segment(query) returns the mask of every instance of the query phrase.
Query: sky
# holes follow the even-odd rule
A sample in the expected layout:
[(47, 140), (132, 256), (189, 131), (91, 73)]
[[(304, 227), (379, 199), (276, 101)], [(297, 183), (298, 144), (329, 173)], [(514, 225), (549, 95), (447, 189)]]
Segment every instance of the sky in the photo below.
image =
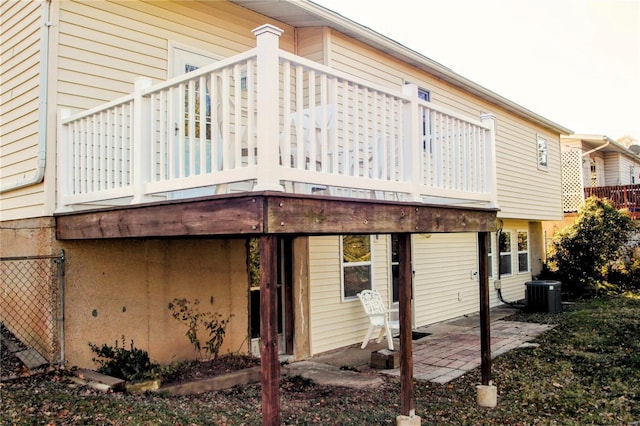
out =
[(604, 135), (616, 140), (626, 135), (640, 140), (640, 0), (312, 0), (317, 3), (372, 29), (441, 64), (468, 79), (576, 133)]

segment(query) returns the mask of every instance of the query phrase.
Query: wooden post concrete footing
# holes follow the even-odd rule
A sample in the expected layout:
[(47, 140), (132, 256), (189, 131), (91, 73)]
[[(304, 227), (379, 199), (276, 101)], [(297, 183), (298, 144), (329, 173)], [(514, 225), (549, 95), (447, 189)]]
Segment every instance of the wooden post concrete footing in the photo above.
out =
[(480, 407), (493, 408), (497, 407), (497, 389), (495, 385), (490, 384), (488, 385), (477, 385), (477, 403)]
[(399, 426), (417, 426), (421, 425), (421, 419), (420, 417), (415, 415), (409, 416), (399, 415), (401, 416), (397, 416), (396, 421), (396, 425)]

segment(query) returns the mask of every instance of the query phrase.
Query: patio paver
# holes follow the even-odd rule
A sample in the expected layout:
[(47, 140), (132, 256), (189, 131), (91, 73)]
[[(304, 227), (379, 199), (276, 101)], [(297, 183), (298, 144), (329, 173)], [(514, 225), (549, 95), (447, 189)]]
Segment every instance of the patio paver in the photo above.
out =
[[(466, 328), (453, 326), (445, 327), (440, 326), (439, 331), (422, 342), (413, 344), (414, 374), (415, 379), (428, 381), (443, 384), (461, 376), (470, 370), (481, 365), (480, 352), (480, 332), (479, 327)], [(554, 326), (546, 324), (528, 323), (513, 321), (498, 320), (491, 323), (491, 338), (492, 358), (521, 346)], [(400, 374), (400, 369), (384, 370), (383, 373), (396, 376)]]

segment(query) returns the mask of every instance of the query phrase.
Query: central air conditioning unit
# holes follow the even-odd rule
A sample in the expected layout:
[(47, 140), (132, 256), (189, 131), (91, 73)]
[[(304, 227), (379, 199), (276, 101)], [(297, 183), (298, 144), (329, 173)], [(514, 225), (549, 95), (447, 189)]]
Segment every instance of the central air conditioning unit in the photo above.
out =
[(561, 282), (553, 280), (536, 280), (526, 282), (525, 306), (527, 311), (532, 312), (558, 313), (562, 311), (561, 288)]

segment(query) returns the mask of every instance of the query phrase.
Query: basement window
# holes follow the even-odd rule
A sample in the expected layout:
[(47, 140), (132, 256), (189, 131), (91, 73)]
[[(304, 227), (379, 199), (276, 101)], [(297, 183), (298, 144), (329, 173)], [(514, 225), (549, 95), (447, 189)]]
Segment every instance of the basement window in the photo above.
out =
[(499, 234), (500, 270), (500, 275), (510, 275), (512, 271), (511, 233), (510, 231), (504, 231)]
[(529, 252), (528, 235), (528, 231), (524, 230), (517, 230), (517, 244), (518, 266), (518, 273), (525, 273), (529, 272)]
[(351, 300), (356, 298), (358, 293), (364, 290), (372, 289), (372, 263), (371, 236), (367, 235), (346, 235), (341, 237), (342, 294), (343, 300)]

